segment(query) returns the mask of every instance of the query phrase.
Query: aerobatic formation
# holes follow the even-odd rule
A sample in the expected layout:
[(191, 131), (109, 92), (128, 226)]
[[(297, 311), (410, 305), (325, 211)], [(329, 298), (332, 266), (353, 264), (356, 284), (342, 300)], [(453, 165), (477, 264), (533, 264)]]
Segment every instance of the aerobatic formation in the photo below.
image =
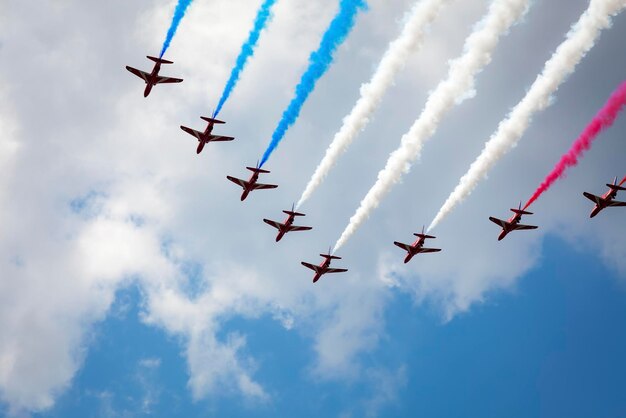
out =
[[(530, 0), (493, 0), (487, 12), (466, 40), (462, 55), (449, 63), (448, 74), (430, 94), (422, 111), (407, 133), (402, 137), (399, 148), (393, 152), (332, 250), (320, 255), (324, 260), (318, 265), (302, 261), (302, 265), (314, 271), (313, 284), (326, 274), (346, 272), (345, 268), (330, 268), (331, 261), (342, 259), (334, 253), (347, 242), (389, 191), (408, 171), (410, 164), (420, 156), (425, 141), (433, 136), (445, 115), (456, 105), (473, 95), (476, 76), (488, 65), (501, 37), (520, 21), (530, 6)], [(593, 46), (603, 30), (611, 26), (611, 18), (626, 8), (626, 0), (590, 0), (588, 8), (572, 27), (520, 102), (515, 106), (486, 143), (483, 150), (445, 202), (428, 228), (414, 234), (418, 238), (410, 245), (396, 241), (392, 243), (406, 252), (404, 263), (408, 263), (416, 255), (443, 251), (424, 246), (427, 239), (436, 239), (429, 233), (463, 200), (467, 198), (493, 165), (517, 144), (530, 124), (532, 116), (550, 105), (552, 96)], [(343, 123), (296, 204), (289, 210), (282, 210), (288, 217), (281, 222), (268, 219), (262, 221), (277, 230), (276, 242), (280, 241), (290, 232), (312, 230), (310, 226), (294, 225), (296, 218), (306, 216), (297, 210), (321, 184), (328, 173), (358, 134), (364, 128), (410, 56), (426, 39), (429, 27), (449, 0), (422, 0), (416, 2), (407, 14), (401, 34), (392, 42), (378, 64), (370, 81), (362, 86), (359, 98)], [(310, 54), (308, 66), (295, 89), (294, 97), (285, 109), (267, 148), (255, 167), (245, 167), (253, 173), (247, 181), (227, 175), (228, 180), (242, 188), (241, 201), (245, 200), (252, 191), (278, 188), (275, 184), (259, 184), (259, 176), (271, 172), (262, 168), (286, 134), (289, 127), (296, 123), (304, 104), (319, 80), (331, 66), (335, 54), (356, 24), (359, 11), (368, 8), (364, 0), (339, 0), (338, 10), (321, 38), (318, 48)], [(521, 224), (522, 216), (533, 214), (527, 210), (569, 168), (574, 167), (603, 131), (610, 128), (626, 105), (626, 82), (622, 82), (525, 204), (511, 209), (513, 216), (506, 220), (488, 217), (502, 229), (497, 239), (502, 240), (512, 231), (538, 229), (536, 225)], [(267, 25), (271, 22), (271, 13), (276, 0), (264, 0), (257, 13), (252, 29), (243, 45), (216, 107), (211, 117), (200, 116), (208, 124), (202, 132), (182, 125), (182, 131), (198, 139), (197, 155), (211, 142), (233, 141), (234, 137), (213, 134), (214, 125), (226, 123), (215, 118), (232, 94)], [(166, 83), (180, 83), (182, 79), (159, 75), (161, 65), (174, 63), (163, 58), (192, 0), (179, 0), (159, 57), (147, 56), (155, 63), (150, 73), (129, 66), (125, 68), (145, 82), (144, 97), (148, 96), (155, 85)], [(591, 219), (608, 207), (626, 207), (626, 202), (618, 200), (618, 193), (625, 190), (626, 176), (619, 183), (616, 176), (613, 182), (607, 184), (608, 190), (601, 197), (586, 191), (582, 194), (593, 203)]]

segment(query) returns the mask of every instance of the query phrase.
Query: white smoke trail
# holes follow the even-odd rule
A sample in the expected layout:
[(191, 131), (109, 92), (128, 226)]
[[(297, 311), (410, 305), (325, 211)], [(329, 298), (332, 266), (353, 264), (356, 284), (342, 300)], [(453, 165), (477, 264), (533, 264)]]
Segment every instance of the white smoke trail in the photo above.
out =
[(565, 41), (560, 45), (552, 56), (546, 63), (542, 72), (537, 78), (525, 96), (499, 125), (497, 130), (486, 143), (480, 155), (471, 165), (469, 169), (444, 204), (428, 228), (429, 232), (450, 213), (456, 205), (463, 201), (486, 175), (489, 169), (503, 156), (515, 146), (527, 128), (534, 113), (544, 109), (550, 104), (550, 98), (567, 76), (573, 73), (576, 66), (592, 47), (603, 29), (610, 27), (611, 17), (626, 7), (626, 0), (591, 0), (588, 8), (569, 32)]
[(384, 94), (393, 83), (396, 75), (404, 66), (411, 53), (421, 46), (423, 38), (429, 26), (438, 15), (443, 5), (451, 0), (421, 0), (414, 5), (409, 14), (400, 36), (391, 43), (386, 51), (369, 83), (362, 85), (360, 92), (361, 96), (351, 111), (343, 120), (343, 125), (335, 135), (332, 142), (301, 196), (296, 206), (297, 209), (306, 201), (321, 184), (340, 156), (346, 150), (356, 137), (367, 125), (370, 117), (380, 103)]
[(466, 39), (463, 54), (458, 58), (450, 62), (448, 75), (430, 95), (422, 112), (409, 131), (402, 138), (400, 147), (391, 154), (384, 169), (379, 172), (377, 181), (365, 197), (336, 244), (334, 251), (338, 250), (350, 237), (380, 203), (383, 197), (402, 176), (409, 171), (411, 162), (419, 156), (425, 140), (433, 135), (442, 118), (454, 105), (470, 95), (474, 90), (475, 77), (491, 60), (491, 56), (501, 36), (524, 14), (528, 7), (529, 0), (493, 0), (487, 13), (475, 27), (471, 35)]

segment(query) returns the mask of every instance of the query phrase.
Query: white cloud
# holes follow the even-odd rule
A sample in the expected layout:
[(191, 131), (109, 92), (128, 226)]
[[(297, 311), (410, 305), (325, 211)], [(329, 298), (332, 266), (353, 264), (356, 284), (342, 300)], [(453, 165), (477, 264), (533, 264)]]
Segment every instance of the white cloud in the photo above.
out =
[(368, 377), (373, 383), (373, 394), (365, 403), (365, 410), (368, 417), (378, 416), (381, 408), (387, 404), (397, 401), (398, 393), (407, 383), (406, 366), (400, 366), (397, 370), (393, 371), (382, 369), (372, 369), (367, 372)]
[[(303, 110), (303, 114), (271, 161), (271, 178), (281, 185), (276, 191), (258, 192), (242, 205), (234, 187), (225, 181), (225, 174), (239, 175), (258, 158), (301, 72), (307, 56), (333, 12), (334, 2), (279, 1), (273, 22), (223, 115), (229, 123), (221, 129), (238, 140), (212, 146), (196, 157), (193, 141), (180, 131), (179, 124), (198, 124), (217, 98), (257, 6), (244, 0), (194, 3), (168, 54), (176, 63), (165, 70), (186, 79), (180, 86), (158, 86), (147, 100), (141, 96), (141, 82), (123, 70), (123, 65), (149, 66), (142, 57), (159, 49), (173, 2), (67, 2), (30, 6), (28, 2), (15, 3), (2, 18), (0, 83), (5, 86), (0, 97), (0, 128), (0, 164), (0, 397), (15, 410), (45, 410), (70, 385), (92, 341), (92, 326), (107, 317), (117, 290), (136, 282), (142, 289), (145, 322), (179, 338), (189, 367), (189, 388), (198, 400), (227, 391), (257, 402), (271, 400), (272, 390), (254, 376), (260, 365), (244, 335), (222, 327), (227, 319), (272, 317), (310, 342), (316, 353), (309, 366), (315, 379), (351, 379), (364, 376), (359, 355), (377, 348), (384, 331), (384, 311), (394, 294), (378, 278), (377, 253), (403, 258), (390, 245), (394, 239), (406, 239), (434, 210), (479, 144), (540, 68), (530, 55), (521, 66), (517, 51), (531, 43), (539, 62), (549, 50), (532, 39), (557, 31), (559, 39), (570, 24), (555, 14), (550, 28), (532, 26), (533, 19), (553, 9), (549, 6), (530, 16), (517, 37), (513, 32), (479, 82), (480, 93), (471, 107), (463, 103), (424, 155), (423, 162), (346, 248), (340, 264), (350, 268), (349, 274), (327, 277), (314, 286), (299, 260), (313, 261), (336, 235), (396, 141), (415, 116), (432, 81), (428, 75), (430, 63), (428, 48), (409, 66), (361, 142), (344, 160), (308, 207), (306, 222), (316, 229), (274, 244), (272, 231), (259, 219), (278, 216), (297, 196), (362, 83), (371, 73), (371, 65), (397, 33), (397, 22), (387, 23), (386, 16), (402, 16), (408, 5), (374, 1)], [(517, 235), (497, 246), (486, 218), (494, 209), (500, 215), (538, 182), (566, 144), (583, 126), (569, 127), (561, 123), (570, 112), (594, 114), (596, 102), (579, 100), (582, 85), (596, 80), (585, 73), (572, 90), (564, 89), (563, 103), (537, 121), (540, 127), (528, 135), (543, 135), (540, 149), (532, 139), (519, 147), (510, 159), (439, 232), (444, 253), (418, 259), (404, 270), (384, 265), (381, 270), (402, 272), (394, 280), (422, 301), (436, 300), (448, 315), (468, 309), (490, 291), (509, 288), (540, 259), (540, 234)], [(624, 223), (615, 211), (587, 228), (585, 201), (578, 200), (581, 187), (597, 192), (598, 183), (623, 166), (617, 136), (609, 131), (605, 141), (566, 182), (538, 205), (536, 219), (547, 232), (558, 221), (540, 213), (557, 213), (571, 236), (604, 243), (602, 255), (619, 266), (623, 246), (612, 233)], [(434, 45), (449, 45), (446, 20), (433, 30)], [(593, 73), (606, 57), (597, 52), (581, 68)], [(183, 273), (187, 262), (201, 267), (194, 286)], [(605, 39), (609, 52), (623, 39), (623, 31)], [(604, 81), (622, 77), (604, 68)], [(460, 39), (467, 27), (449, 33)], [(529, 163), (541, 174), (529, 175)]]

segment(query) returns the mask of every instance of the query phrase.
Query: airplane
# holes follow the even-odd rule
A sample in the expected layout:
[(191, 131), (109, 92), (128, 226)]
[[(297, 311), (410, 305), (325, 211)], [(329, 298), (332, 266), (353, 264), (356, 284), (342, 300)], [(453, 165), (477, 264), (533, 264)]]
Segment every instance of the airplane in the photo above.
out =
[(270, 173), (270, 171), (264, 170), (259, 168), (257, 163), (257, 168), (247, 167), (245, 168), (247, 169), (253, 172), (253, 173), (249, 180), (247, 181), (230, 176), (227, 176), (227, 179), (243, 188), (243, 192), (241, 196), (241, 201), (245, 200), (249, 194), (251, 192), (255, 190), (269, 189), (273, 189), (278, 187), (277, 185), (263, 184), (257, 183), (258, 178), (260, 173)]
[(347, 269), (330, 268), (331, 261), (334, 259), (341, 259), (341, 257), (335, 256), (330, 254), (330, 248), (328, 254), (320, 254), (321, 257), (324, 257), (324, 261), (318, 265), (314, 265), (306, 262), (301, 262), (302, 265), (316, 272), (313, 278), (313, 283), (315, 283), (324, 275), (328, 273), (340, 273), (348, 271)]
[(626, 188), (619, 185), (617, 185), (617, 177), (616, 177), (613, 184), (606, 184), (610, 189), (603, 196), (599, 197), (587, 192), (583, 192), (583, 195), (596, 204), (591, 213), (590, 218), (595, 217), (599, 212), (608, 207), (617, 206), (626, 206), (626, 202), (615, 201), (616, 196), (618, 191), (626, 191)]
[(286, 233), (294, 231), (304, 231), (311, 230), (313, 227), (301, 226), (294, 226), (293, 223), (296, 216), (305, 216), (305, 214), (299, 213), (294, 211), (294, 204), (291, 211), (286, 210), (282, 211), (289, 216), (281, 223), (266, 219), (262, 219), (265, 223), (277, 229), (278, 230), (278, 234), (276, 238), (276, 242), (280, 241)]
[(126, 69), (133, 74), (141, 78), (145, 81), (146, 85), (144, 92), (144, 97), (148, 96), (155, 85), (165, 83), (178, 83), (184, 80), (176, 78), (161, 76), (159, 76), (159, 72), (162, 64), (173, 64), (173, 62), (151, 56), (147, 56), (147, 58), (155, 62), (154, 68), (151, 73), (148, 73), (126, 65)]
[(516, 214), (514, 215), (506, 221), (501, 220), (494, 217), (488, 217), (491, 221), (502, 227), (502, 231), (498, 238), (498, 241), (502, 240), (506, 235), (512, 231), (517, 230), (526, 230), (537, 229), (537, 226), (525, 225), (519, 223), (521, 220), (522, 215), (532, 215), (533, 213), (525, 211), (521, 209), (521, 201), (518, 209), (509, 209)]
[(425, 240), (428, 239), (435, 239), (436, 237), (429, 235), (424, 234), (424, 227), (421, 233), (414, 233), (414, 235), (419, 238), (411, 245), (405, 244), (395, 241), (394, 242), (395, 245), (404, 250), (407, 251), (407, 255), (405, 259), (404, 258), (404, 263), (408, 263), (416, 254), (425, 253), (429, 253), (438, 252), (442, 249), (428, 248), (424, 248)]
[(196, 137), (198, 140), (197, 154), (201, 153), (205, 145), (210, 142), (227, 141), (231, 141), (235, 138), (233, 137), (214, 135), (212, 135), (212, 131), (215, 124), (224, 124), (225, 122), (215, 119), (208, 117), (201, 116), (200, 118), (209, 123), (203, 133), (201, 132), (181, 125), (180, 128), (187, 133), (191, 135)]

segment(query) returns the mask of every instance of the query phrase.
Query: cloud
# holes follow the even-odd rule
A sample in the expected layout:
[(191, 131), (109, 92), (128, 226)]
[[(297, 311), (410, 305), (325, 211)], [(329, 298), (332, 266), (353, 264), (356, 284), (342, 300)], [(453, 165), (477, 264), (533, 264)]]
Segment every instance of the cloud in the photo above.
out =
[[(590, 153), (579, 169), (537, 203), (535, 219), (542, 227), (538, 234), (517, 235), (497, 246), (485, 216), (503, 213), (536, 185), (581, 127), (560, 123), (574, 115), (593, 114), (598, 105), (585, 94), (587, 84), (607, 81), (609, 91), (623, 75), (602, 65), (607, 59), (623, 60), (613, 54), (623, 38), (622, 20), (601, 39), (604, 47), (596, 49), (529, 135), (541, 140), (524, 142), (438, 233), (443, 252), (399, 269), (402, 258), (390, 244), (411, 235), (434, 211), (481, 142), (533, 78), (551, 48), (546, 39), (560, 40), (573, 17), (548, 4), (536, 5), (526, 23), (504, 40), (491, 65), (478, 81), (482, 95), (452, 113), (423, 159), (341, 254), (350, 273), (322, 280), (314, 286), (299, 260), (313, 261), (338, 232), (396, 141), (415, 117), (433, 81), (427, 69), (412, 73), (415, 67), (445, 68), (449, 54), (436, 55), (428, 45), (414, 57), (367, 132), (307, 208), (307, 221), (316, 228), (308, 234), (288, 236), (278, 246), (261, 217), (278, 215), (301, 190), (344, 114), (357, 97), (359, 85), (370, 76), (372, 64), (399, 29), (383, 17), (401, 17), (406, 6), (375, 0), (308, 104), (270, 170), (281, 186), (275, 191), (257, 193), (242, 205), (224, 175), (241, 173), (262, 150), (312, 50), (333, 12), (334, 1), (277, 3), (274, 20), (223, 115), (228, 124), (219, 129), (238, 138), (231, 143), (208, 147), (200, 157), (179, 127), (210, 111), (258, 6), (243, 0), (196, 3), (186, 17), (168, 54), (175, 62), (166, 72), (186, 79), (181, 85), (157, 87), (148, 99), (142, 98), (140, 81), (124, 71), (123, 65), (147, 66), (143, 56), (158, 49), (171, 12), (170, 4), (119, 1), (94, 3), (72, 1), (33, 6), (21, 1), (0, 17), (3, 29), (0, 75), (0, 126), (9, 126), (0, 139), (0, 255), (0, 398), (15, 410), (45, 410), (68, 388), (94, 340), (93, 326), (108, 316), (117, 291), (132, 284), (141, 287), (144, 322), (178, 338), (188, 365), (189, 388), (197, 400), (228, 393), (258, 402), (271, 401), (272, 389), (257, 376), (256, 354), (238, 329), (225, 325), (230, 318), (274, 318), (311, 345), (310, 378), (348, 380), (366, 375), (361, 357), (378, 349), (385, 330), (385, 309), (395, 296), (376, 272), (394, 270), (393, 280), (423, 303), (435, 301), (449, 318), (488, 297), (489, 292), (512, 289), (518, 278), (541, 262), (542, 232), (586, 240), (585, 248), (619, 267), (622, 243), (608, 231), (619, 230), (624, 221), (616, 211), (587, 224), (588, 206), (579, 198), (581, 189), (596, 191), (622, 167), (620, 121)], [(452, 7), (450, 15), (433, 27), (433, 44), (459, 49), (467, 28), (457, 27), (468, 6)], [(378, 265), (378, 255), (389, 257), (397, 265)], [(581, 0), (571, 6), (575, 15), (585, 7)]]
[(365, 403), (364, 408), (366, 412), (366, 416), (371, 417), (378, 416), (381, 408), (389, 403), (395, 402), (398, 397), (398, 391), (407, 385), (406, 367), (401, 365), (397, 370), (393, 371), (382, 369), (372, 369), (368, 371), (368, 379), (374, 382), (373, 387), (373, 394)]

